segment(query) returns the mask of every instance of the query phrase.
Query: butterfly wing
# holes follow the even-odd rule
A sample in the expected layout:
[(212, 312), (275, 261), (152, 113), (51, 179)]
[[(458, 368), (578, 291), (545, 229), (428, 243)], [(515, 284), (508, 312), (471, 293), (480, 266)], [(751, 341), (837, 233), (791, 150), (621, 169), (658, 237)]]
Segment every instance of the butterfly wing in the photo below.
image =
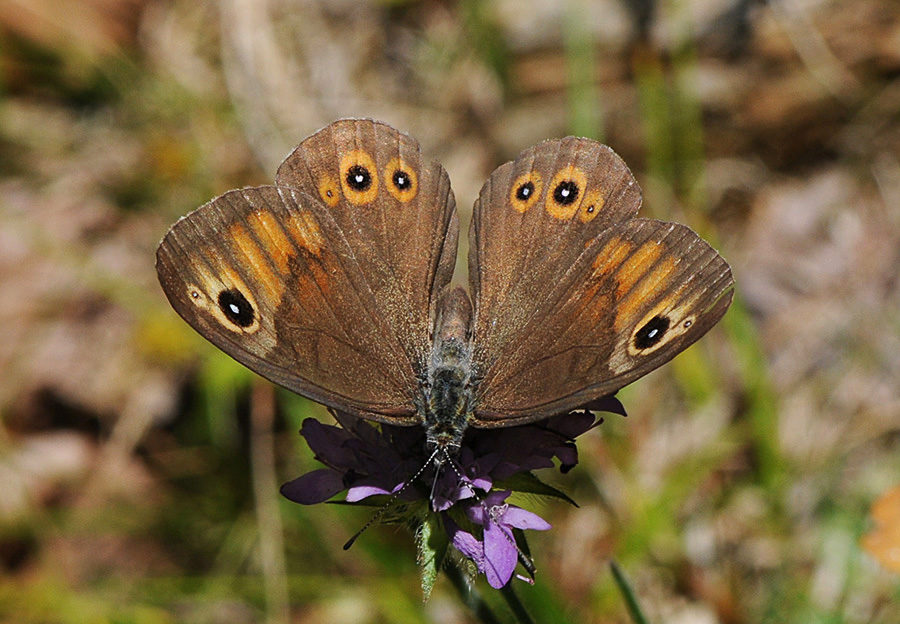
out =
[(469, 269), (470, 284), (475, 306), (474, 329), (474, 360), (484, 369), (492, 368), (508, 344), (534, 314), (548, 290), (568, 273), (589, 242), (612, 224), (631, 218), (638, 210), (641, 200), (640, 191), (630, 171), (621, 159), (608, 148), (590, 140), (569, 137), (565, 139), (545, 141), (522, 152), (517, 159), (497, 168), (484, 185), (475, 206), (470, 230)]
[[(397, 424), (419, 423), (416, 413), (417, 388), (430, 347), (430, 334), (436, 298), (447, 288), (452, 272), (459, 226), (445, 171), (439, 165), (422, 162), (416, 143), (392, 129), (393, 141), (370, 142), (364, 136), (350, 147), (317, 142), (330, 127), (300, 144), (305, 151), (328, 151), (315, 162), (324, 170), (331, 158), (336, 172), (348, 150), (367, 155), (373, 163), (387, 163), (396, 158), (417, 184), (398, 199), (381, 180), (364, 203), (347, 201), (350, 192), (338, 185), (330, 189), (339, 201), (323, 202), (321, 178), (315, 187), (306, 179), (280, 177), (279, 185), (231, 191), (198, 209), (172, 226), (157, 251), (157, 270), (162, 287), (176, 311), (201, 334), (243, 364), (271, 380), (312, 399), (359, 416)], [(391, 220), (418, 223), (407, 232), (408, 248), (417, 250), (401, 263), (378, 232)], [(355, 124), (363, 134), (380, 123), (345, 121), (341, 125)], [(391, 270), (403, 276), (403, 287), (386, 284)]]
[(423, 162), (418, 142), (385, 124), (367, 120), (347, 119), (335, 122), (303, 141), (282, 163), (276, 175), (276, 185), (303, 189), (318, 197), (329, 208), (334, 221), (352, 244), (354, 254), (379, 307), (417, 371), (426, 371), (431, 349), (431, 336), (438, 305), (448, 286), (454, 267), (458, 242), (458, 222), (448, 176), (440, 164)]
[[(658, 221), (632, 218), (640, 204), (640, 190), (624, 163), (608, 148), (590, 140), (569, 138), (540, 144), (496, 171), (485, 185), (476, 206), (470, 237), (470, 276), (474, 300), (473, 337), (473, 366), (478, 382), (473, 425), (487, 427), (528, 422), (573, 409), (616, 390), (666, 362), (696, 340), (721, 318), (731, 301), (732, 275), (726, 262), (688, 227)], [(522, 180), (539, 179), (543, 182), (522, 202)]]

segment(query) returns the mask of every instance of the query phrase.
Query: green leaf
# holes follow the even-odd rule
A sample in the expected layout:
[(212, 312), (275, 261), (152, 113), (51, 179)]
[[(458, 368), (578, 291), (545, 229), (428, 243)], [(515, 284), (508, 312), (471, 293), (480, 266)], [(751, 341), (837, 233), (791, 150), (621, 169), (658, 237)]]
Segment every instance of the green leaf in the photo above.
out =
[(577, 503), (562, 491), (543, 482), (530, 472), (525, 472), (514, 475), (507, 479), (494, 483), (495, 489), (509, 489), (519, 493), (526, 493), (555, 498), (565, 501), (578, 508)]
[(449, 546), (449, 537), (441, 525), (438, 514), (428, 513), (416, 531), (417, 561), (420, 567), (424, 600), (428, 600), (437, 578), (438, 573), (441, 568)]

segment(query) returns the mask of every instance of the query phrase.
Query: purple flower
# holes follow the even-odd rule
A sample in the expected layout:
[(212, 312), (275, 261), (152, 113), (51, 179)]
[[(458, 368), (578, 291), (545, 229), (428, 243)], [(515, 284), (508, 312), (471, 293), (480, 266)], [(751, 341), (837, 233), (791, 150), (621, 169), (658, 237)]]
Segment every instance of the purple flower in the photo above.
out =
[(504, 502), (511, 492), (507, 491), (493, 491), (485, 497), (482, 504), (467, 504), (465, 508), (466, 514), (471, 521), (483, 527), (483, 541), (478, 540), (472, 533), (462, 530), (450, 517), (445, 517), (445, 525), (455, 548), (474, 562), (492, 587), (499, 589), (506, 585), (512, 576), (519, 558), (520, 550), (516, 543), (512, 528), (539, 530), (548, 530), (552, 526), (534, 513)]
[[(306, 505), (324, 502), (343, 492), (346, 502), (356, 503), (376, 495), (389, 495), (387, 510), (416, 515), (422, 506), (410, 507), (411, 503), (427, 504), (446, 532), (453, 547), (476, 564), (493, 588), (504, 587), (509, 581), (524, 550), (515, 541), (522, 534), (511, 529), (547, 530), (551, 526), (536, 514), (505, 502), (513, 491), (556, 497), (571, 502), (564, 494), (540, 481), (531, 471), (556, 465), (565, 473), (578, 463), (575, 438), (601, 423), (588, 411), (576, 411), (532, 424), (498, 429), (468, 429), (458, 452), (448, 460), (435, 462), (426, 448), (425, 428), (378, 425), (338, 412), (332, 412), (341, 426), (327, 425), (313, 419), (304, 420), (300, 432), (324, 467), (307, 473), (283, 485), (280, 492), (291, 501)], [(611, 396), (591, 404), (589, 408), (625, 414), (621, 404)], [(436, 562), (444, 559), (440, 553), (425, 553), (433, 556), (421, 558)]]
[[(347, 490), (347, 502), (357, 502), (376, 494), (396, 493), (423, 464), (421, 448), (424, 444), (424, 435), (414, 427), (398, 427), (383, 425), (379, 427), (338, 412), (334, 416), (343, 427), (323, 424), (311, 417), (303, 422), (300, 432), (316, 455), (316, 459), (328, 467), (313, 471), (283, 485), (280, 492), (294, 502), (307, 505), (325, 502), (340, 492)], [(411, 491), (404, 499), (411, 500), (416, 498)]]

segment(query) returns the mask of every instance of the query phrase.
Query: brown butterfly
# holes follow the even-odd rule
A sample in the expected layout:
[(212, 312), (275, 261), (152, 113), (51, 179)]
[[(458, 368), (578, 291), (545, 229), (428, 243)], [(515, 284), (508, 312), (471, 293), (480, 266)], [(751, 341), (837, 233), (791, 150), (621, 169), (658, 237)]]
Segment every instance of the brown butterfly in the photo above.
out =
[(588, 139), (570, 137), (542, 142), (495, 170), (480, 191), (470, 231), (469, 274), (470, 293), (450, 288), (460, 228), (448, 176), (440, 164), (423, 160), (418, 142), (383, 123), (349, 118), (331, 124), (303, 141), (279, 166), (274, 185), (228, 191), (173, 225), (157, 250), (157, 272), (163, 288), (174, 309), (203, 336), (250, 369), (306, 397), (361, 418), (398, 425), (424, 425), (430, 447), (455, 451), (466, 427), (502, 427), (528, 423), (585, 406), (657, 368), (704, 335), (724, 315), (733, 297), (733, 278), (727, 262), (687, 226), (635, 217), (641, 202), (641, 191), (628, 167), (610, 148)]

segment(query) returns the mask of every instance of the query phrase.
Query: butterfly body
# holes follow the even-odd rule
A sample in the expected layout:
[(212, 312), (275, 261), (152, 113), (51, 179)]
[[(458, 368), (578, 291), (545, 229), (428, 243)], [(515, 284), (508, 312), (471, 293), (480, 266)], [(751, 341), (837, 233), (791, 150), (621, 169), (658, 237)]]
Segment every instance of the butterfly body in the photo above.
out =
[(471, 305), (467, 295), (462, 289), (454, 289), (446, 298), (439, 317), (435, 336), (431, 366), (428, 375), (428, 383), (425, 389), (425, 408), (422, 420), (426, 430), (426, 440), (429, 448), (440, 447), (452, 452), (460, 447), (463, 435), (473, 412), (474, 381), (472, 375), (470, 337)]
[(460, 228), (448, 177), (441, 165), (425, 160), (416, 141), (386, 125), (368, 120), (339, 120), (304, 140), (280, 165), (274, 185), (229, 191), (180, 220), (170, 229), (157, 250), (157, 270), (163, 290), (177, 312), (204, 336), (234, 358), (276, 383), (347, 414), (385, 423), (424, 426), (429, 445), (457, 449), (467, 427), (502, 427), (531, 422), (584, 406), (615, 391), (671, 359), (709, 330), (729, 308), (734, 284), (728, 264), (687, 226), (636, 217), (641, 193), (626, 164), (605, 145), (574, 137), (541, 142), (493, 172), (478, 197), (469, 234), (469, 291), (450, 288)]

